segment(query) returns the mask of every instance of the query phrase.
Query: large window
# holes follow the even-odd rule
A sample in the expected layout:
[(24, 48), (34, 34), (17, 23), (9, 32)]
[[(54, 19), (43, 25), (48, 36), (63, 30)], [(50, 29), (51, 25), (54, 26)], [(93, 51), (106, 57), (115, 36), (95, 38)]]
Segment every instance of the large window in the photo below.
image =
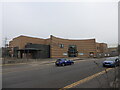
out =
[(76, 45), (69, 45), (68, 50), (68, 56), (71, 57), (77, 57), (78, 52), (77, 49)]

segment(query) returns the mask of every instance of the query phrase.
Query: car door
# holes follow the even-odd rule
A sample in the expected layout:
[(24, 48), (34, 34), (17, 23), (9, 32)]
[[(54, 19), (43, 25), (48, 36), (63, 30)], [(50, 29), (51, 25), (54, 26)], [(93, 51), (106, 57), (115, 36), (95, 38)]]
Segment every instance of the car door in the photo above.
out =
[(71, 61), (69, 60), (67, 60), (69, 65), (70, 63), (71, 65)]

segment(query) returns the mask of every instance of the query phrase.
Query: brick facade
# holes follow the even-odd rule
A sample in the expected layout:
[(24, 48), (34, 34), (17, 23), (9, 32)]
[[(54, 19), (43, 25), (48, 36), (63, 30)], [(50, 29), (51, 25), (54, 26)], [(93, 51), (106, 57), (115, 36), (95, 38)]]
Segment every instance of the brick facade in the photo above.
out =
[(9, 42), (9, 46), (12, 47), (19, 47), (19, 49), (22, 49), (26, 47), (24, 46), (28, 43), (39, 44), (46, 44), (44, 45), (49, 44), (49, 39), (33, 38), (34, 37), (22, 36), (23, 35), (20, 36), (15, 38), (11, 41)]
[[(67, 52), (69, 52), (69, 48), (71, 48), (71, 46), (75, 51), (76, 49), (76, 53), (74, 50), (76, 57), (95, 57), (98, 52), (103, 53), (107, 51), (107, 44), (103, 43), (97, 43), (95, 39), (78, 40), (74, 40), (59, 38), (51, 35), (50, 38), (46, 39), (36, 38), (25, 36), (20, 36), (15, 38), (11, 41), (9, 42), (9, 46), (15, 48), (13, 47), (18, 47), (20, 49), (24, 49), (26, 44), (30, 43), (35, 44), (51, 45), (50, 46), (50, 57), (53, 58), (57, 58), (68, 57), (70, 53)], [(74, 45), (75, 48), (73, 48)], [(71, 52), (73, 52), (72, 49)]]
[[(51, 57), (67, 57), (67, 55), (63, 55), (63, 54), (68, 52), (68, 46), (71, 45), (76, 45), (77, 46), (78, 56), (79, 57), (89, 57), (89, 53), (92, 52), (95, 54), (96, 54), (96, 44), (95, 39), (83, 40), (73, 40), (63, 39), (52, 36), (51, 37)], [(59, 45), (62, 44), (65, 46), (62, 48), (60, 48)], [(80, 52), (82, 54), (83, 52), (83, 55), (80, 55)]]

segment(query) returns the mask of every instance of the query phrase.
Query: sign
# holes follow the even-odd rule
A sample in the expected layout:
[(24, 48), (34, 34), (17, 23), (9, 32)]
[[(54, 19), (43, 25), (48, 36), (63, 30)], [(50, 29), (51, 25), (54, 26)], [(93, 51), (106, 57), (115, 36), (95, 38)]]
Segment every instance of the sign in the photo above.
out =
[(79, 53), (79, 55), (84, 55), (84, 53)]
[(64, 56), (68, 55), (66, 54), (68, 53), (63, 53)]

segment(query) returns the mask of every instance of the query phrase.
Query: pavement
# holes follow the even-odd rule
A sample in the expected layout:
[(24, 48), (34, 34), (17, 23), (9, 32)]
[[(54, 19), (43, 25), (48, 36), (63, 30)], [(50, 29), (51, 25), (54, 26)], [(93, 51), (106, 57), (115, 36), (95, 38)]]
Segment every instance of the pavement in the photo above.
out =
[[(17, 65), (7, 65), (3, 66), (3, 81), (2, 79), (3, 84), (3, 88), (41, 88), (60, 88), (60, 89), (68, 87), (66, 88), (113, 88), (114, 85), (115, 75), (116, 68), (103, 68), (102, 65), (102, 61), (104, 61), (104, 59), (91, 59), (77, 60), (76, 58), (75, 63), (76, 64), (60, 67), (56, 67), (54, 64), (54, 63), (50, 63), (46, 61), (45, 60), (44, 64), (40, 62), (39, 63), (34, 62), (34, 64), (32, 63)], [(54, 60), (52, 61), (54, 62)]]
[[(53, 63), (58, 59), (54, 58), (53, 59), (47, 58), (49, 59), (32, 59), (34, 60), (30, 59), (26, 62), (20, 63), (8, 63), (4, 64), (0, 63), (0, 67), (1, 66), (5, 65), (4, 66), (10, 65), (14, 65), (27, 64), (39, 64), (37, 63), (42, 64), (46, 64)], [(67, 58), (74, 61), (77, 60), (83, 60), (86, 58)], [(22, 59), (22, 61), (26, 61), (26, 59)], [(85, 59), (88, 60), (90, 59), (90, 58)]]
[(118, 86), (120, 89), (120, 66), (118, 69), (117, 81)]

